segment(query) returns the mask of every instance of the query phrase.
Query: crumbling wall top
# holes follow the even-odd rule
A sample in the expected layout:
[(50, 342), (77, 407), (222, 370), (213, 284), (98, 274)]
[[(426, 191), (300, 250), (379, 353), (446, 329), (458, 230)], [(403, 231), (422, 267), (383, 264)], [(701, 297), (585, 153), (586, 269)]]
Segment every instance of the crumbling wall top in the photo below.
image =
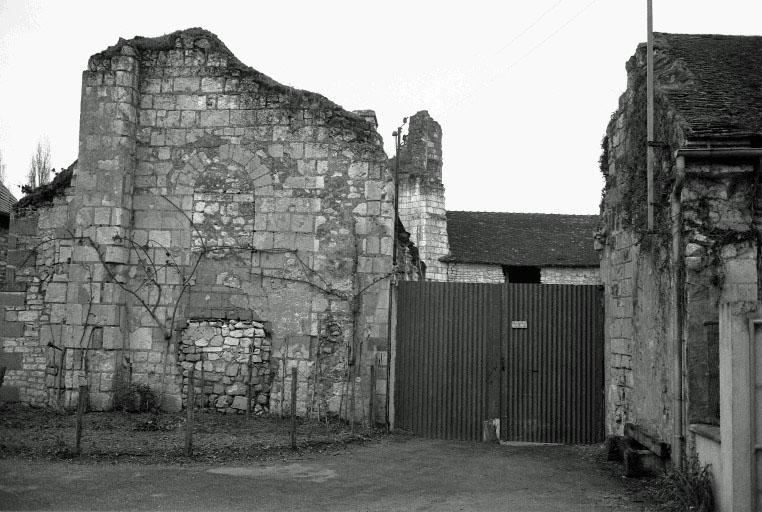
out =
[(382, 139), (366, 116), (346, 110), (320, 94), (283, 85), (262, 73), (241, 62), (214, 33), (199, 27), (194, 27), (155, 37), (136, 36), (130, 39), (120, 38), (116, 44), (90, 57), (87, 68), (91, 71), (112, 70), (121, 57), (131, 57), (141, 59), (147, 55), (153, 56), (157, 59), (176, 59), (177, 65), (191, 68), (198, 65), (198, 58), (203, 59), (207, 68), (214, 68), (210, 72), (214, 74), (224, 68), (229, 73), (240, 77), (242, 87), (289, 96), (292, 109), (316, 109), (328, 111), (332, 114), (327, 123), (329, 127), (351, 130), (357, 134), (357, 139), (381, 146)]

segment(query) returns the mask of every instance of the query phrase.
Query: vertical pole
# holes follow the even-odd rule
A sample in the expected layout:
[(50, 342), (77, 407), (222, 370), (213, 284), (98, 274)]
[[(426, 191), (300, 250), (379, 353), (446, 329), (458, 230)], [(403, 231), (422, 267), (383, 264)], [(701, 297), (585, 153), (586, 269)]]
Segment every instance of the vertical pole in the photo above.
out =
[[(203, 410), (207, 405), (205, 398), (206, 396), (204, 392), (205, 380), (205, 373), (203, 353), (202, 351), (200, 355), (201, 367), (201, 385), (200, 387), (202, 396), (201, 397), (200, 406)], [(194, 401), (195, 399), (195, 389), (194, 391)], [(195, 401), (194, 404), (195, 406)]]
[(4, 366), (0, 366), (0, 388), (1, 388), (3, 383), (6, 370), (6, 367)]
[(296, 441), (296, 409), (297, 387), (297, 367), (293, 366), (291, 374), (291, 446), (292, 450), (296, 450), (297, 446)]
[(654, 141), (654, 57), (652, 0), (647, 0), (647, 213), (648, 231), (652, 232), (654, 228), (654, 150), (652, 144)]
[(252, 362), (253, 350), (252, 352), (253, 343), (253, 339), (249, 346), (248, 361), (248, 382), (246, 392), (246, 418), (249, 418), (251, 410), (252, 386), (252, 377), (253, 371)]
[(80, 455), (81, 445), (81, 441), (83, 422), (83, 416), (86, 405), (88, 386), (86, 385), (80, 385), (79, 390), (76, 415), (75, 436), (75, 447), (74, 452), (76, 455)]
[(372, 431), (375, 425), (375, 401), (376, 387), (375, 368), (375, 364), (370, 366), (370, 384), (369, 399), (369, 427)]
[(187, 457), (191, 457), (193, 453), (193, 427), (195, 403), (195, 386), (194, 381), (195, 365), (189, 369), (188, 384), (188, 388), (186, 404), (186, 411), (187, 415), (186, 420), (185, 445), (185, 454)]
[(61, 406), (62, 396), (65, 390), (65, 384), (64, 375), (66, 367), (66, 362), (67, 348), (65, 345), (61, 351), (61, 362), (59, 367), (59, 371), (57, 377), (57, 401), (59, 406)]
[(394, 210), (393, 229), (392, 258), (392, 265), (393, 267), (397, 265), (397, 238), (398, 236), (397, 229), (399, 201), (398, 199), (399, 189), (399, 169), (400, 165), (399, 161), (400, 155), (400, 145), (401, 127), (393, 134), (395, 137), (395, 166), (394, 189)]

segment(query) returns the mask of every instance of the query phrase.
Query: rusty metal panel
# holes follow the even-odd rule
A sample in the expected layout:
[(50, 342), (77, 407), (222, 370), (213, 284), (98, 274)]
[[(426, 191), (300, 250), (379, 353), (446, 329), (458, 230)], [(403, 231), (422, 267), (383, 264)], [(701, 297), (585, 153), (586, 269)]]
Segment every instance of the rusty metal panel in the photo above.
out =
[(499, 416), (499, 366), (501, 285), (489, 285), (469, 283), (403, 282), (399, 284), (398, 295), (395, 402), (396, 427), (412, 431), (416, 435), (435, 438), (474, 440), (480, 439), (483, 420)]
[(503, 289), (503, 357), (506, 362), (503, 374), (503, 408), (501, 416), (501, 439), (514, 441), (574, 443), (595, 443), (603, 440), (603, 422), (604, 402), (603, 375), (602, 296), (598, 286), (523, 284), (507, 284)]

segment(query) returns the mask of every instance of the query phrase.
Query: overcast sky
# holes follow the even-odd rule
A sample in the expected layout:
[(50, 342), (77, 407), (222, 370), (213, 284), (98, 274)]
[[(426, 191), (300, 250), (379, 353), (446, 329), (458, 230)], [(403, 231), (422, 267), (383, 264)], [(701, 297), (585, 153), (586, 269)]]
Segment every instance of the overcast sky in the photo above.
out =
[[(375, 109), (388, 154), (394, 151), (391, 133), (404, 117), (426, 108), (443, 127), (444, 180), (448, 210), (580, 213), (597, 213), (602, 182), (597, 163), (604, 129), (626, 85), (625, 63), (646, 35), (646, 0), (548, 0), (487, 2), (347, 1), (241, 2), (149, 1), (109, 2), (0, 0), (0, 148), (7, 166), (9, 188), (17, 197), (38, 138), (49, 138), (54, 168), (66, 167), (77, 158), (81, 76), (89, 56), (115, 43), (119, 37), (154, 36), (197, 25), (216, 33), (241, 61), (285, 84), (322, 94), (349, 110)], [(755, 0), (655, 0), (655, 30), (664, 32), (745, 34), (761, 34), (762, 2)]]

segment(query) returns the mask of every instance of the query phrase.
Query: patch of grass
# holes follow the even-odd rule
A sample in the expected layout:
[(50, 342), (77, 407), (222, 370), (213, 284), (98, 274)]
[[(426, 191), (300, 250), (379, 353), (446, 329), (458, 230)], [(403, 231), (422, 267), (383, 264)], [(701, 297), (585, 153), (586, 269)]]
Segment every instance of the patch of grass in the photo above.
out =
[(158, 400), (152, 389), (147, 384), (141, 384), (127, 383), (119, 381), (116, 386), (114, 396), (114, 409), (127, 412), (151, 412), (157, 410), (158, 406)]
[(711, 475), (708, 465), (702, 465), (695, 456), (687, 461), (683, 470), (671, 468), (661, 477), (652, 480), (649, 487), (649, 493), (662, 510), (666, 512), (714, 512), (715, 504), (711, 483)]

